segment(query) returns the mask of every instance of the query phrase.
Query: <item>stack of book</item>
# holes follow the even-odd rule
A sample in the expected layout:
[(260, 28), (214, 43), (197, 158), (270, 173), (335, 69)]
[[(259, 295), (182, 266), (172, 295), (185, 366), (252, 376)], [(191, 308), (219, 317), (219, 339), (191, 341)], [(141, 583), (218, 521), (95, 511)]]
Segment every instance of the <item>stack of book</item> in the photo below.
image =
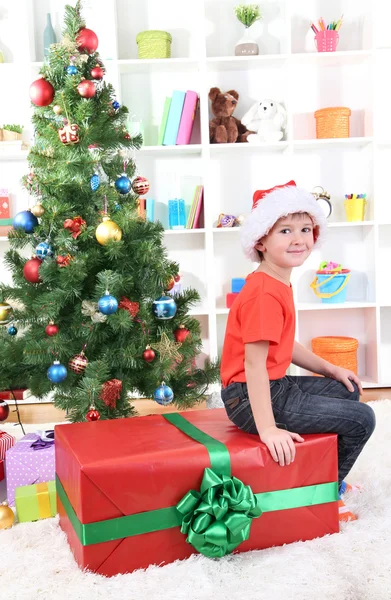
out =
[(163, 112), (161, 123), (159, 130), (158, 145), (188, 145), (190, 141), (193, 129), (198, 102), (198, 96), (196, 92), (190, 90), (186, 92), (175, 90), (171, 97), (166, 97)]
[(9, 231), (12, 227), (13, 220), (10, 215), (10, 201), (8, 191), (7, 189), (0, 189), (0, 236), (7, 236)]
[(197, 185), (195, 189), (193, 200), (190, 209), (187, 221), (186, 228), (189, 229), (196, 229), (203, 226), (202, 220), (203, 221), (203, 185)]

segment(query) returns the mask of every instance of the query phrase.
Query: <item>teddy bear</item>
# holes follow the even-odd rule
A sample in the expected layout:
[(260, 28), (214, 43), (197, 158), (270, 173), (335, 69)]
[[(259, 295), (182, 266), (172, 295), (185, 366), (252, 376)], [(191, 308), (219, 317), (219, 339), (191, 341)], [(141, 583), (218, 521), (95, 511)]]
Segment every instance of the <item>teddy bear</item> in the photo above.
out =
[(239, 95), (235, 90), (231, 90), (225, 93), (221, 92), (219, 88), (214, 87), (210, 89), (209, 97), (212, 102), (211, 108), (215, 118), (211, 120), (209, 124), (210, 138), (210, 143), (225, 143), (246, 142), (248, 137), (252, 132), (247, 129), (240, 121), (232, 115), (238, 103)]
[(257, 132), (248, 136), (248, 142), (252, 143), (267, 142), (271, 143), (280, 141), (283, 138), (286, 125), (286, 112), (284, 107), (278, 101), (266, 99), (255, 103), (243, 117), (241, 121), (244, 126)]

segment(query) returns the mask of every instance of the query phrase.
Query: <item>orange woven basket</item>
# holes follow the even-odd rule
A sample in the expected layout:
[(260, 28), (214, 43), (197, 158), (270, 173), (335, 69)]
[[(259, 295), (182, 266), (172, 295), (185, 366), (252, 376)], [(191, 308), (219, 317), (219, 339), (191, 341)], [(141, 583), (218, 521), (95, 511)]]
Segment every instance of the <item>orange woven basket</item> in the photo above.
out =
[(330, 108), (324, 108), (316, 111), (314, 114), (316, 121), (316, 136), (318, 139), (333, 138), (348, 138), (350, 135), (350, 120), (351, 110), (346, 107), (332, 107)]
[(349, 337), (323, 336), (323, 337), (312, 338), (312, 349), (315, 354), (323, 358), (333, 364), (353, 371), (356, 375), (358, 374), (357, 355), (358, 341), (354, 338)]

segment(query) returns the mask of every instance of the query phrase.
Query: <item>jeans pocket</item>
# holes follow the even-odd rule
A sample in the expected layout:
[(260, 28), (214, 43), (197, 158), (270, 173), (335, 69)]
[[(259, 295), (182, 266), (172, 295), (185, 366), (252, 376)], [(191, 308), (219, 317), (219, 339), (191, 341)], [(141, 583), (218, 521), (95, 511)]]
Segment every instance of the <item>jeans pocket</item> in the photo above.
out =
[(222, 397), (228, 418), (239, 428), (243, 431), (252, 433), (256, 433), (256, 429), (249, 398), (244, 389), (244, 385), (240, 383), (235, 383), (222, 390)]
[(286, 392), (288, 388), (287, 382), (285, 378), (270, 381), (270, 388), (271, 400), (272, 406), (274, 411), (283, 410), (286, 402), (287, 396)]

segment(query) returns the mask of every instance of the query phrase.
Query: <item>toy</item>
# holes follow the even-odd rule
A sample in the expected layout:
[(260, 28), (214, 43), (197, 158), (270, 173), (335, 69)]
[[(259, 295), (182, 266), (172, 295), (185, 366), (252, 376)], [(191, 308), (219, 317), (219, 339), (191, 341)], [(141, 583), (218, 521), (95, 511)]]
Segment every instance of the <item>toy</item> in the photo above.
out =
[(238, 102), (239, 95), (235, 90), (231, 90), (225, 93), (221, 92), (219, 88), (215, 87), (210, 89), (209, 96), (212, 103), (211, 108), (215, 118), (212, 119), (209, 124), (210, 143), (225, 143), (246, 142), (248, 137), (252, 132), (247, 129), (238, 119), (232, 116)]
[(286, 113), (285, 109), (280, 103), (273, 100), (263, 100), (260, 102), (255, 103), (243, 117), (241, 121), (243, 125), (255, 132), (255, 133), (248, 136), (247, 140), (249, 143), (270, 142), (277, 142), (283, 139), (286, 123)]

